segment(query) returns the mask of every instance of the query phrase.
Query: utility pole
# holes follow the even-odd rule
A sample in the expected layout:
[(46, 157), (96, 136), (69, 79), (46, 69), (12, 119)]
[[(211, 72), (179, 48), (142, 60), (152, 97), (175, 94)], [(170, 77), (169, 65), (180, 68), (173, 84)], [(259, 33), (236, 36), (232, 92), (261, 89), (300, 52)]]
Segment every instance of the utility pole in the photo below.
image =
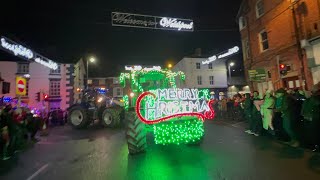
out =
[(300, 34), (296, 17), (297, 16), (295, 8), (295, 4), (298, 4), (299, 0), (292, 0), (295, 2), (292, 2), (290, 7), (292, 11), (293, 20), (294, 26), (294, 30), (295, 34), (296, 42), (298, 57), (300, 64), (300, 73), (299, 77), (300, 85), (302, 86), (303, 90), (306, 90), (306, 86), (305, 73), (304, 69), (303, 54), (303, 50), (301, 46), (300, 39)]

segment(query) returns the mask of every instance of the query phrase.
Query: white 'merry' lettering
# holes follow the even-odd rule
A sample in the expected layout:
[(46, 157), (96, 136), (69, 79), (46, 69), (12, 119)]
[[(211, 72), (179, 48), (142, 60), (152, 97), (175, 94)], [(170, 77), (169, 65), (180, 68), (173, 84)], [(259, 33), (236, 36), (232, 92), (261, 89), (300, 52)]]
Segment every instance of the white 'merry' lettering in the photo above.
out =
[(181, 21), (177, 21), (177, 19), (173, 18), (167, 18), (165, 17), (160, 20), (160, 25), (163, 27), (170, 28), (174, 28), (179, 30), (183, 29), (187, 29), (189, 30), (193, 29), (193, 22), (188, 23), (190, 24), (185, 24), (185, 23)]
[(13, 52), (14, 55), (17, 56), (19, 55), (24, 57), (28, 59), (30, 59), (34, 57), (33, 52), (29, 49), (25, 48), (24, 46), (20, 45), (11, 44), (8, 42), (3, 38), (1, 38), (1, 46), (6, 49), (12, 52)]

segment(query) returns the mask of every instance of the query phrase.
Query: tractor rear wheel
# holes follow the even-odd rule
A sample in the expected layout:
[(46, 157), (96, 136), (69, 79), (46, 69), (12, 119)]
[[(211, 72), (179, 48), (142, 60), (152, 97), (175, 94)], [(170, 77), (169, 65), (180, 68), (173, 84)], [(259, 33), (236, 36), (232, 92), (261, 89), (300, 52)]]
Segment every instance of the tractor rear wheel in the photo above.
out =
[(146, 139), (146, 135), (145, 124), (139, 120), (139, 119), (134, 111), (128, 111), (130, 112), (126, 112), (125, 117), (127, 122), (127, 126), (126, 137), (128, 146), (129, 154), (136, 154), (140, 153), (145, 152), (146, 148), (147, 148)]
[(78, 129), (82, 129), (88, 126), (90, 123), (87, 111), (84, 107), (78, 106), (73, 106), (69, 111), (68, 116), (68, 120), (74, 128)]
[(101, 124), (105, 127), (112, 127), (110, 128), (118, 127), (120, 124), (120, 115), (121, 111), (117, 109), (107, 108), (108, 109), (104, 109), (100, 118), (100, 120)]

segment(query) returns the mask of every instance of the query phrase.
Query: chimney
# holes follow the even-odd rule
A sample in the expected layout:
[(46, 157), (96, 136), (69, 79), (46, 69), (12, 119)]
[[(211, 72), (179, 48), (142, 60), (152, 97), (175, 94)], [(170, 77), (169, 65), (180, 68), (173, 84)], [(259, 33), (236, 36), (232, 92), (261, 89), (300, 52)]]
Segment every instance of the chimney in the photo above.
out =
[(200, 57), (202, 54), (201, 50), (202, 52), (201, 48), (197, 48), (196, 50), (195, 48), (195, 52), (194, 55), (198, 57)]

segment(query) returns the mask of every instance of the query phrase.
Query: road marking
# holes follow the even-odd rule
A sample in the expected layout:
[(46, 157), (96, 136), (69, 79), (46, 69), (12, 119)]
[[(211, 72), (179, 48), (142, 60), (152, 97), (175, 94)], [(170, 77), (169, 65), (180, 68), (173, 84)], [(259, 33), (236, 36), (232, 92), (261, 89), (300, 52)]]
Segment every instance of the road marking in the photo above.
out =
[(48, 164), (43, 165), (39, 170), (38, 170), (28, 178), (27, 179), (27, 180), (31, 180), (37, 176), (38, 175), (50, 165)]
[(246, 122), (247, 121), (243, 121), (239, 122), (231, 125), (234, 127), (239, 127), (235, 125), (241, 124)]

